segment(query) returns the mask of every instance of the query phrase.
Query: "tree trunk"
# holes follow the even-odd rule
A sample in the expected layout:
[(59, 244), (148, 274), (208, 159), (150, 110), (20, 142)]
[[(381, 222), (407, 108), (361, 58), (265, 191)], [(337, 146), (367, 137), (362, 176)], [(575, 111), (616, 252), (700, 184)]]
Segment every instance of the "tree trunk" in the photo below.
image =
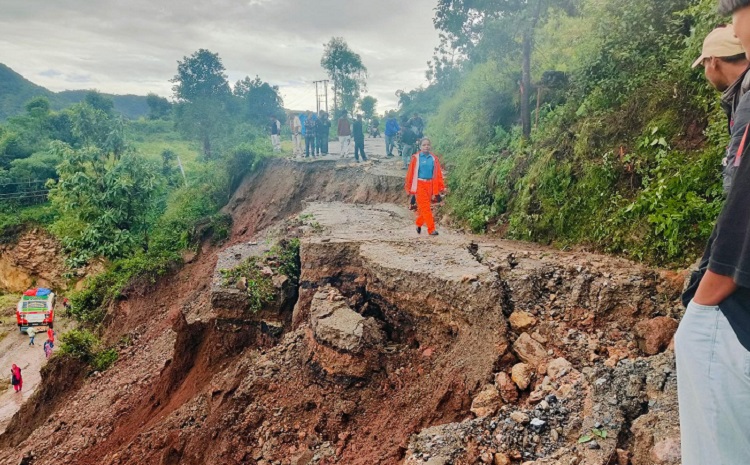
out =
[(528, 27), (524, 33), (523, 38), (522, 51), (523, 55), (522, 72), (521, 114), (522, 128), (524, 138), (529, 139), (531, 132), (531, 116), (530, 97), (533, 91), (531, 81), (531, 55), (533, 47), (533, 38), (536, 26), (540, 17), (544, 0), (537, 0), (533, 14)]
[(524, 34), (523, 39), (523, 51), (521, 94), (521, 113), (522, 131), (524, 138), (529, 138), (531, 133), (530, 96), (532, 90), (531, 85), (530, 64), (531, 60), (532, 38), (533, 29), (529, 28)]
[(203, 140), (203, 147), (204, 155), (207, 160), (209, 160), (212, 158), (211, 149), (210, 139), (208, 135), (204, 135)]

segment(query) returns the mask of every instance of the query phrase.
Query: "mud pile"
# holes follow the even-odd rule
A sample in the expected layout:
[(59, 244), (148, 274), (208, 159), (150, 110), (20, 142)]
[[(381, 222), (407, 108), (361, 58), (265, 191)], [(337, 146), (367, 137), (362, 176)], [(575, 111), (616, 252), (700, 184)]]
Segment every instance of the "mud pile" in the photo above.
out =
[[(409, 212), (393, 203), (403, 200), (401, 177), (382, 166), (352, 168), (331, 162), (302, 164), (278, 161), (246, 180), (225, 210), (234, 217), (232, 242), (221, 248), (205, 247), (193, 262), (152, 289), (133, 290), (111, 310), (107, 339), (121, 342), (119, 361), (109, 371), (89, 376), (59, 393), (64, 400), (31, 427), (10, 429), (4, 434), (0, 463), (79, 464), (404, 464), (615, 464), (679, 464), (674, 359), (668, 346), (681, 311), (675, 301), (683, 282), (680, 276), (650, 270), (623, 260), (582, 253), (563, 253), (531, 244), (499, 241), (442, 230), (439, 237), (416, 236)], [(254, 280), (226, 280), (227, 272), (255, 262), (273, 297), (253, 312)], [(272, 253), (275, 243), (299, 237), (300, 275), (290, 276)], [(30, 425), (20, 412), (16, 424)]]

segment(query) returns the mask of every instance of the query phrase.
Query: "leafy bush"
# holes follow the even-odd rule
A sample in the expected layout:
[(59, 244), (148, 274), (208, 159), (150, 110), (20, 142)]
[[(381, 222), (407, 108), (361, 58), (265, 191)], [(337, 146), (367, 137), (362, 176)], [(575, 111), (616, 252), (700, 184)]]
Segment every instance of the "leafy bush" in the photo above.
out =
[(61, 338), (61, 354), (72, 356), (90, 365), (94, 371), (104, 371), (114, 364), (118, 358), (118, 353), (116, 349), (112, 348), (107, 349), (101, 347), (101, 341), (92, 333), (85, 329), (74, 329), (64, 334)]
[(117, 361), (118, 357), (118, 353), (116, 349), (112, 348), (108, 349), (101, 350), (95, 354), (94, 358), (91, 363), (92, 368), (96, 371), (100, 372), (104, 371), (113, 365)]
[(88, 363), (92, 362), (95, 350), (99, 343), (98, 338), (92, 333), (85, 329), (74, 329), (62, 335), (60, 349), (62, 354), (70, 355)]
[(286, 276), (296, 285), (299, 281), (301, 273), (300, 248), (300, 242), (298, 238), (287, 239), (282, 240), (269, 251), (269, 256), (275, 258), (277, 268), (280, 273)]
[(256, 312), (262, 309), (263, 305), (273, 300), (275, 296), (275, 290), (270, 276), (266, 274), (262, 271), (261, 257), (253, 257), (249, 258), (235, 268), (220, 270), (223, 278), (223, 283), (224, 287), (236, 285), (241, 279), (245, 282), (248, 301), (248, 309), (252, 312)]
[(245, 284), (249, 303), (248, 307), (250, 311), (255, 312), (261, 310), (264, 304), (272, 301), (275, 297), (276, 293), (271, 276), (264, 268), (268, 268), (286, 276), (296, 285), (299, 281), (301, 266), (299, 253), (300, 241), (295, 238), (290, 240), (282, 240), (261, 256), (252, 256), (233, 269), (220, 269), (223, 279), (222, 283), (225, 287), (237, 285), (241, 279)]

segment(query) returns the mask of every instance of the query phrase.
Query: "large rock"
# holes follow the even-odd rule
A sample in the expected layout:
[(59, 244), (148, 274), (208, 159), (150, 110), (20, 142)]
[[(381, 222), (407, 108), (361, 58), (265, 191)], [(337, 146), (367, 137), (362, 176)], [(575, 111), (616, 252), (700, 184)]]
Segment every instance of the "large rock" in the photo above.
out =
[(524, 332), (528, 330), (534, 326), (537, 322), (536, 318), (528, 312), (522, 311), (514, 311), (510, 316), (508, 320), (513, 330), (517, 332)]
[(495, 379), (495, 384), (503, 400), (508, 403), (512, 403), (518, 401), (518, 391), (516, 386), (509, 375), (505, 372), (501, 372), (496, 374)]
[(638, 346), (642, 351), (648, 355), (655, 355), (661, 352), (667, 348), (678, 327), (678, 322), (672, 318), (661, 316), (651, 319), (641, 321), (634, 326), (635, 333)]
[(564, 358), (560, 357), (555, 359), (551, 361), (547, 364), (547, 373), (552, 380), (556, 380), (564, 376), (569, 373), (572, 368), (572, 364)]
[(470, 411), (478, 417), (482, 417), (492, 415), (494, 415), (502, 405), (502, 400), (500, 394), (494, 385), (488, 385), (473, 399)]
[(512, 367), (511, 373), (511, 377), (513, 381), (517, 385), (519, 389), (523, 390), (527, 389), (530, 383), (535, 372), (534, 368), (531, 365), (523, 363), (518, 363)]
[(307, 333), (306, 344), (314, 363), (318, 365), (324, 373), (336, 379), (340, 379), (346, 382), (354, 378), (365, 378), (378, 364), (378, 347), (385, 337), (376, 320), (363, 317), (350, 308), (339, 291), (331, 287), (326, 287), (317, 292), (313, 298), (310, 310), (310, 328)]
[(501, 453), (495, 453), (493, 459), (493, 465), (511, 465), (511, 461), (509, 457), (505, 454)]
[(514, 350), (519, 359), (525, 363), (532, 365), (536, 368), (547, 360), (548, 356), (546, 351), (540, 343), (530, 337), (527, 333), (523, 333), (518, 338), (513, 345)]
[(311, 307), (311, 327), (316, 340), (321, 343), (341, 351), (357, 354), (361, 354), (366, 347), (376, 345), (382, 342), (384, 336), (377, 322), (372, 318), (366, 318), (355, 312), (349, 307), (341, 294), (333, 288), (326, 288), (315, 294)]

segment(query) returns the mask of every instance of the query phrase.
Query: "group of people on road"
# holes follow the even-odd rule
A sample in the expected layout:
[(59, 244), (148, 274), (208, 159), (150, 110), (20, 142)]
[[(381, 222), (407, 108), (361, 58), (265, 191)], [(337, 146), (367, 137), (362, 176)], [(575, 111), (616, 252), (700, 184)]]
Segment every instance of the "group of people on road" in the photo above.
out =
[(724, 161), (723, 182), (726, 200), (712, 232), (699, 266), (682, 297), (686, 310), (674, 337), (681, 438), (682, 465), (737, 464), (750, 463), (750, 330), (750, 195), (750, 162), (745, 160), (750, 154), (750, 91), (749, 55), (750, 47), (750, 0), (718, 0), (721, 14), (732, 14), (733, 25), (716, 27), (704, 40), (702, 52), (692, 67), (703, 66), (706, 78), (714, 88), (722, 92), (721, 104), (726, 113), (731, 136)]
[[(11, 376), (10, 380), (15, 392), (17, 393), (21, 391), (23, 386), (22, 369), (17, 365), (12, 363), (11, 372)], [(47, 338), (43, 345), (45, 356), (48, 360), (54, 347), (55, 337), (55, 332), (51, 326), (46, 330)], [(37, 332), (33, 327), (29, 327), (25, 330), (29, 338), (29, 347), (35, 346), (35, 339)]]
[[(329, 150), (328, 146), (331, 123), (328, 114), (322, 110), (317, 114), (309, 111), (297, 114), (290, 114), (287, 121), (292, 135), (293, 152), (295, 156), (304, 156), (308, 158), (320, 155), (327, 155)], [(272, 116), (272, 122), (276, 117)]]
[[(431, 150), (431, 141), (424, 137), (424, 122), (417, 112), (410, 117), (403, 115), (399, 123), (394, 112), (390, 111), (386, 116), (385, 131), (385, 158), (393, 158), (395, 149), (403, 162), (403, 169), (407, 170), (405, 182), (405, 189), (410, 196), (410, 208), (416, 211), (416, 230), (419, 235), (425, 226), (428, 234), (433, 236), (438, 235), (431, 209), (432, 203), (440, 202), (445, 191), (445, 184), (439, 159)], [(326, 112), (315, 113), (308, 111), (302, 113), (289, 115), (288, 122), (292, 136), (293, 152), (296, 157), (313, 158), (319, 155), (327, 155), (331, 124)], [(356, 162), (369, 160), (365, 151), (365, 135), (367, 131), (362, 115), (358, 114), (352, 122), (346, 110), (342, 112), (336, 123), (336, 132), (340, 145), (339, 158), (348, 158), (352, 139), (354, 143), (354, 158)], [(280, 151), (281, 126), (279, 120), (272, 115), (269, 130), (274, 151)], [(373, 126), (378, 133), (376, 123), (371, 122), (369, 133), (373, 135)], [(301, 146), (304, 139), (304, 152)]]
[(424, 136), (424, 131), (425, 125), (423, 119), (416, 113), (410, 118), (404, 114), (401, 118), (401, 123), (398, 122), (394, 112), (390, 112), (387, 116), (385, 129), (386, 153), (386, 157), (390, 158), (394, 157), (393, 150), (397, 148), (397, 152), (403, 160), (403, 169), (407, 168), (411, 159), (411, 156), (419, 150), (419, 145)]

